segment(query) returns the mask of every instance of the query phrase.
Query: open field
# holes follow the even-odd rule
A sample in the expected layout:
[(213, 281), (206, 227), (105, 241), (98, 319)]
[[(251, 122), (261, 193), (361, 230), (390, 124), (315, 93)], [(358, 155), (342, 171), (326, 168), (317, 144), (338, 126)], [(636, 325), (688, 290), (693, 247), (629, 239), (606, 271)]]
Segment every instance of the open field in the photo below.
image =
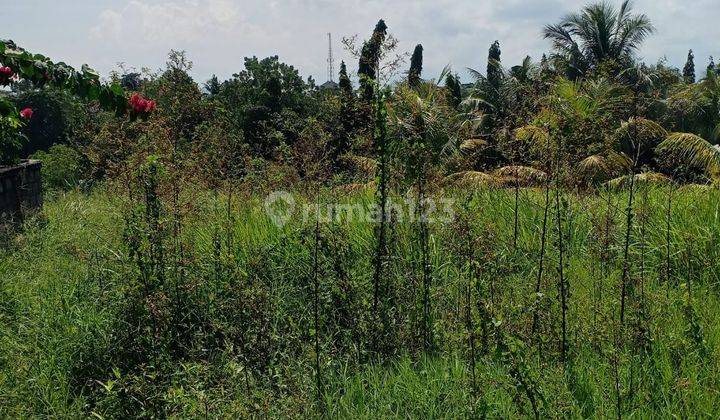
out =
[[(234, 197), (229, 214), (227, 196), (198, 193), (180, 215), (181, 229), (174, 234), (172, 209), (161, 207), (158, 219), (146, 218), (147, 202), (135, 208), (102, 187), (90, 193), (61, 193), (47, 201), (43, 216), (26, 221), (25, 229), (0, 252), (0, 417), (154, 416), (201, 417), (271, 416), (353, 418), (413, 417), (440, 418), (538, 416), (545, 417), (615, 417), (619, 414), (641, 418), (678, 416), (711, 417), (720, 410), (720, 263), (720, 191), (704, 187), (666, 187), (639, 188), (628, 250), (627, 299), (623, 324), (619, 319), (623, 273), (627, 193), (561, 194), (559, 228), (552, 200), (549, 211), (540, 295), (536, 294), (544, 209), (543, 190), (519, 190), (516, 246), (513, 190), (486, 189), (448, 194), (456, 200), (454, 221), (430, 224), (429, 338), (424, 336), (422, 265), (418, 263), (417, 223), (392, 221), (377, 306), (373, 307), (373, 223), (347, 221), (322, 223), (294, 218), (282, 228), (272, 223), (263, 209), (264, 196)], [(559, 288), (559, 232), (562, 240), (567, 309), (565, 353), (562, 344), (562, 309)], [(342, 196), (342, 201), (368, 207), (373, 203), (372, 191)], [(321, 193), (321, 203), (333, 202), (338, 194)], [(668, 192), (673, 191), (668, 220)]]

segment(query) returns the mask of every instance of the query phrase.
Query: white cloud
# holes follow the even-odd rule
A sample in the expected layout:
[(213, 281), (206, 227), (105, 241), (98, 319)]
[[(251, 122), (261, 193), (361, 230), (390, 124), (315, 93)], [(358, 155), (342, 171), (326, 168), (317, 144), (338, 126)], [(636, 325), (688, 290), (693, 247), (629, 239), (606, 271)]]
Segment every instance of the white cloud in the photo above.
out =
[[(337, 71), (340, 60), (345, 60), (350, 70), (355, 69), (357, 62), (341, 49), (340, 37), (356, 34), (362, 39), (367, 38), (379, 18), (384, 18), (391, 31), (400, 41), (400, 50), (411, 51), (415, 44), (422, 43), (425, 51), (424, 75), (434, 78), (447, 63), (462, 73), (465, 67), (484, 69), (489, 43), (500, 40), (503, 63), (508, 66), (518, 63), (528, 54), (537, 60), (550, 46), (541, 36), (543, 25), (556, 22), (568, 12), (578, 10), (582, 5), (573, 0), (507, 0), (503, 2), (480, 2), (472, 0), (206, 0), (131, 0), (121, 6), (98, 12), (89, 30), (96, 57), (91, 61), (107, 72), (118, 60), (137, 66), (161, 67), (169, 49), (185, 49), (195, 64), (194, 76), (203, 80), (214, 73), (225, 78), (242, 69), (242, 57), (277, 55), (285, 62), (295, 65), (303, 76), (313, 75), (321, 83), (326, 77), (327, 32), (333, 32)], [(720, 26), (711, 21), (720, 11), (720, 3), (715, 0), (698, 0), (701, 5), (688, 8), (679, 0), (637, 0), (635, 9), (647, 14), (657, 27), (658, 33), (649, 38), (641, 52), (646, 60), (653, 62), (666, 54), (673, 65), (682, 66), (688, 47), (696, 50), (697, 66), (703, 66), (708, 54), (720, 55), (711, 40), (720, 36)], [(78, 44), (77, 49), (84, 51), (91, 49)]]
[(95, 39), (111, 39), (115, 41), (119, 40), (122, 32), (122, 22), (123, 18), (121, 14), (112, 10), (103, 10), (99, 17), (100, 22), (91, 29), (91, 36)]
[(157, 3), (145, 0), (132, 0), (122, 10), (118, 11), (109, 9), (101, 12), (98, 24), (91, 29), (92, 36), (106, 41), (120, 41), (128, 43), (148, 43), (152, 45), (162, 45), (174, 42), (196, 41), (209, 34), (225, 32), (240, 24), (238, 6), (229, 0), (193, 1), (189, 0), (177, 1), (168, 1)]

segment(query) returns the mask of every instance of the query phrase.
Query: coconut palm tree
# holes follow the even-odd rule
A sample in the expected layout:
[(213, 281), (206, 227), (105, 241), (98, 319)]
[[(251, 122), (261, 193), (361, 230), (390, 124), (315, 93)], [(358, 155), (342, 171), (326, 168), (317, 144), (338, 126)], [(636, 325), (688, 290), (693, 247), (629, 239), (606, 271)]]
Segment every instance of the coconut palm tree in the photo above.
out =
[(709, 132), (707, 135), (712, 141), (717, 142), (720, 138), (720, 75), (714, 71), (708, 71), (706, 77), (699, 83), (699, 87), (709, 106), (707, 108), (705, 114), (706, 115), (705, 122)]
[(540, 69), (528, 55), (520, 64), (507, 69), (502, 66), (499, 61), (490, 61), (487, 66), (494, 68), (495, 80), (491, 80), (484, 74), (471, 68), (467, 69), (475, 81), (467, 97), (462, 104), (469, 113), (470, 120), (475, 123), (475, 129), (479, 135), (494, 135), (496, 141), (501, 137), (510, 135), (509, 130), (517, 121), (513, 121), (528, 107), (528, 99), (532, 97), (531, 92), (536, 88), (532, 85), (539, 79)]
[(580, 73), (608, 60), (613, 60), (619, 63), (630, 60), (646, 37), (654, 32), (654, 28), (646, 14), (632, 14), (632, 3), (628, 0), (624, 0), (619, 9), (604, 1), (586, 6), (578, 13), (572, 13), (562, 18), (558, 24), (545, 26), (543, 33), (545, 38), (551, 40), (557, 56)]
[(511, 75), (497, 62), (488, 64), (496, 67), (500, 76), (496, 83), (492, 83), (485, 75), (478, 71), (470, 68), (467, 69), (471, 75), (475, 80), (474, 86), (470, 89), (468, 97), (462, 103), (470, 112), (482, 118), (483, 126), (481, 129), (491, 130), (501, 125), (517, 104), (518, 96), (518, 92), (520, 85), (517, 79)]
[[(417, 193), (416, 217), (420, 248), (419, 260), (422, 279), (422, 322), (421, 327), (423, 346), (426, 351), (434, 347), (431, 297), (432, 277), (432, 269), (430, 255), (430, 231), (425, 208), (425, 198), (428, 174), (431, 165), (456, 148), (459, 117), (449, 102), (444, 88), (440, 87), (435, 79), (428, 81), (419, 81), (414, 87), (404, 86), (400, 87), (394, 96), (396, 100), (390, 112), (393, 128), (402, 142), (398, 146), (403, 148), (397, 152), (405, 157), (409, 174), (414, 182)], [(444, 80), (449, 70), (446, 68), (437, 80)]]
[[(397, 134), (407, 142), (396, 143), (396, 147), (409, 147), (405, 150), (396, 152), (406, 153), (409, 159), (427, 159), (427, 163), (435, 163), (438, 159), (455, 151), (458, 146), (457, 137), (459, 126), (462, 121), (460, 117), (449, 104), (445, 89), (438, 84), (449, 72), (449, 68), (445, 68), (439, 78), (421, 82), (412, 89), (399, 88), (394, 95), (396, 100), (390, 111), (390, 119)], [(420, 154), (415, 156), (414, 151)]]
[(526, 56), (523, 60), (521, 64), (511, 67), (509, 74), (521, 83), (526, 83), (530, 81), (534, 80), (539, 77), (540, 66), (533, 62), (530, 56)]
[(690, 133), (671, 133), (658, 147), (656, 151), (661, 154), (668, 154), (677, 158), (685, 164), (704, 170), (707, 174), (717, 182), (720, 178), (720, 146), (712, 144), (701, 137)]

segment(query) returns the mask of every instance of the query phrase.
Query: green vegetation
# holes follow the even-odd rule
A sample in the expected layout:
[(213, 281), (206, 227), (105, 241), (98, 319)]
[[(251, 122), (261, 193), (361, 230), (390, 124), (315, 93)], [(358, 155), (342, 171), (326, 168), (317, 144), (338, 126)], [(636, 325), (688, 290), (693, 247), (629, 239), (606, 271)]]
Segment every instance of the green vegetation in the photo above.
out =
[[(512, 244), (514, 191), (482, 188), (471, 194), (452, 193), (462, 204), (456, 221), (430, 225), (434, 236), (429, 248), (433, 279), (430, 289), (434, 351), (423, 356), (421, 274), (414, 266), (417, 233), (410, 223), (397, 223), (391, 236), (393, 256), (384, 269), (385, 298), (393, 297), (395, 312), (382, 334), (383, 363), (372, 363), (375, 318), (372, 312), (373, 225), (360, 222), (320, 224), (318, 253), (319, 313), (318, 330), (313, 326), (313, 220), (293, 220), (281, 229), (270, 222), (259, 200), (239, 197), (231, 202), (235, 221), (228, 220), (227, 197), (195, 196), (182, 233), (183, 257), (180, 274), (171, 265), (143, 272), (137, 251), (147, 256), (155, 252), (144, 246), (136, 249), (123, 226), (128, 203), (102, 188), (91, 194), (68, 193), (47, 204), (44, 217), (30, 222), (0, 256), (2, 343), (0, 398), (3, 416), (149, 415), (202, 416), (206, 413), (234, 416), (260, 415), (317, 416), (321, 408), (331, 417), (415, 416), (419, 417), (532, 416), (531, 394), (542, 417), (616, 416), (615, 379), (619, 383), (623, 416), (666, 417), (677, 412), (708, 416), (720, 409), (718, 394), (719, 302), (718, 191), (704, 188), (680, 189), (674, 198), (670, 236), (670, 278), (666, 277), (666, 203), (669, 187), (638, 190), (638, 217), (632, 230), (631, 268), (625, 325), (619, 322), (625, 194), (566, 196), (564, 220), (565, 275), (570, 289), (567, 313), (567, 357), (561, 361), (561, 312), (555, 270), (559, 253), (552, 217), (539, 295), (535, 293), (544, 199), (543, 191), (521, 190), (517, 251)], [(314, 335), (318, 337), (323, 378), (322, 406), (315, 398)], [(341, 202), (371, 205), (371, 192), (349, 196)], [(147, 241), (162, 227), (150, 224), (133, 231)], [(174, 259), (170, 237), (163, 239), (166, 265)], [(474, 264), (468, 266), (467, 239), (473, 240)], [(476, 355), (471, 373), (469, 338), (475, 343)], [(537, 329), (530, 329), (535, 309), (540, 314)], [(468, 337), (467, 315), (475, 326)], [(172, 217), (161, 210), (160, 221)]]
[[(0, 46), (0, 95), (0, 164), (9, 165), (28, 155), (42, 160), (46, 207), (19, 225), (0, 224), (0, 417), (75, 417), (506, 418), (711, 417), (720, 410), (720, 221), (720, 68), (713, 63), (697, 76), (691, 49), (683, 69), (638, 61), (643, 41), (655, 31), (648, 17), (623, 4), (593, 3), (543, 29), (553, 48), (537, 62), (530, 57), (506, 68), (499, 40), (490, 44), (486, 69), (469, 71), (471, 84), (449, 67), (433, 77), (422, 62), (436, 53), (417, 44), (411, 57), (403, 51), (383, 19), (364, 42), (353, 36), (342, 40), (358, 67), (341, 62), (338, 83), (319, 86), (277, 56), (248, 58), (228, 81), (214, 76), (201, 85), (189, 75), (193, 65), (184, 51), (170, 51), (165, 68), (155, 72), (121, 68), (105, 83), (86, 65), (80, 72), (3, 40)], [(286, 221), (279, 212), (290, 208), (296, 212)]]

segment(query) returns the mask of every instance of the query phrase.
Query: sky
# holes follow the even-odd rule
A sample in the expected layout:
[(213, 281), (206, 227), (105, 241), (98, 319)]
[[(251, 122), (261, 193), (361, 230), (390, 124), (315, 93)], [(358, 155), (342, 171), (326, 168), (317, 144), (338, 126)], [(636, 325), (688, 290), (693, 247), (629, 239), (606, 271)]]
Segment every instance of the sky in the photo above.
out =
[[(0, 0), (0, 38), (12, 39), (20, 46), (78, 67), (86, 63), (106, 76), (122, 62), (128, 68), (157, 70), (163, 67), (170, 49), (185, 50), (194, 66), (190, 74), (201, 83), (215, 73), (222, 81), (243, 68), (243, 57), (278, 55), (282, 61), (295, 66), (304, 78), (311, 76), (320, 84), (327, 80), (328, 32), (332, 33), (336, 73), (341, 59), (345, 60), (349, 70), (356, 71), (357, 63), (342, 46), (340, 39), (357, 34), (362, 39), (367, 39), (379, 18), (385, 19), (391, 33), (400, 41), (398, 50), (409, 52), (420, 42), (424, 47), (424, 78), (436, 78), (447, 64), (462, 75), (467, 67), (481, 69), (485, 67), (488, 47), (495, 39), (500, 41), (503, 65), (510, 67), (529, 55), (536, 60), (551, 47), (541, 34), (544, 25), (558, 22), (566, 13), (578, 10), (586, 3), (566, 0), (385, 0), (83, 0)], [(682, 68), (690, 48), (694, 49), (697, 74), (707, 65), (709, 54), (720, 58), (720, 24), (720, 0), (636, 0), (635, 10), (646, 14), (658, 30), (644, 44), (639, 56), (651, 64), (665, 57), (669, 64)]]

